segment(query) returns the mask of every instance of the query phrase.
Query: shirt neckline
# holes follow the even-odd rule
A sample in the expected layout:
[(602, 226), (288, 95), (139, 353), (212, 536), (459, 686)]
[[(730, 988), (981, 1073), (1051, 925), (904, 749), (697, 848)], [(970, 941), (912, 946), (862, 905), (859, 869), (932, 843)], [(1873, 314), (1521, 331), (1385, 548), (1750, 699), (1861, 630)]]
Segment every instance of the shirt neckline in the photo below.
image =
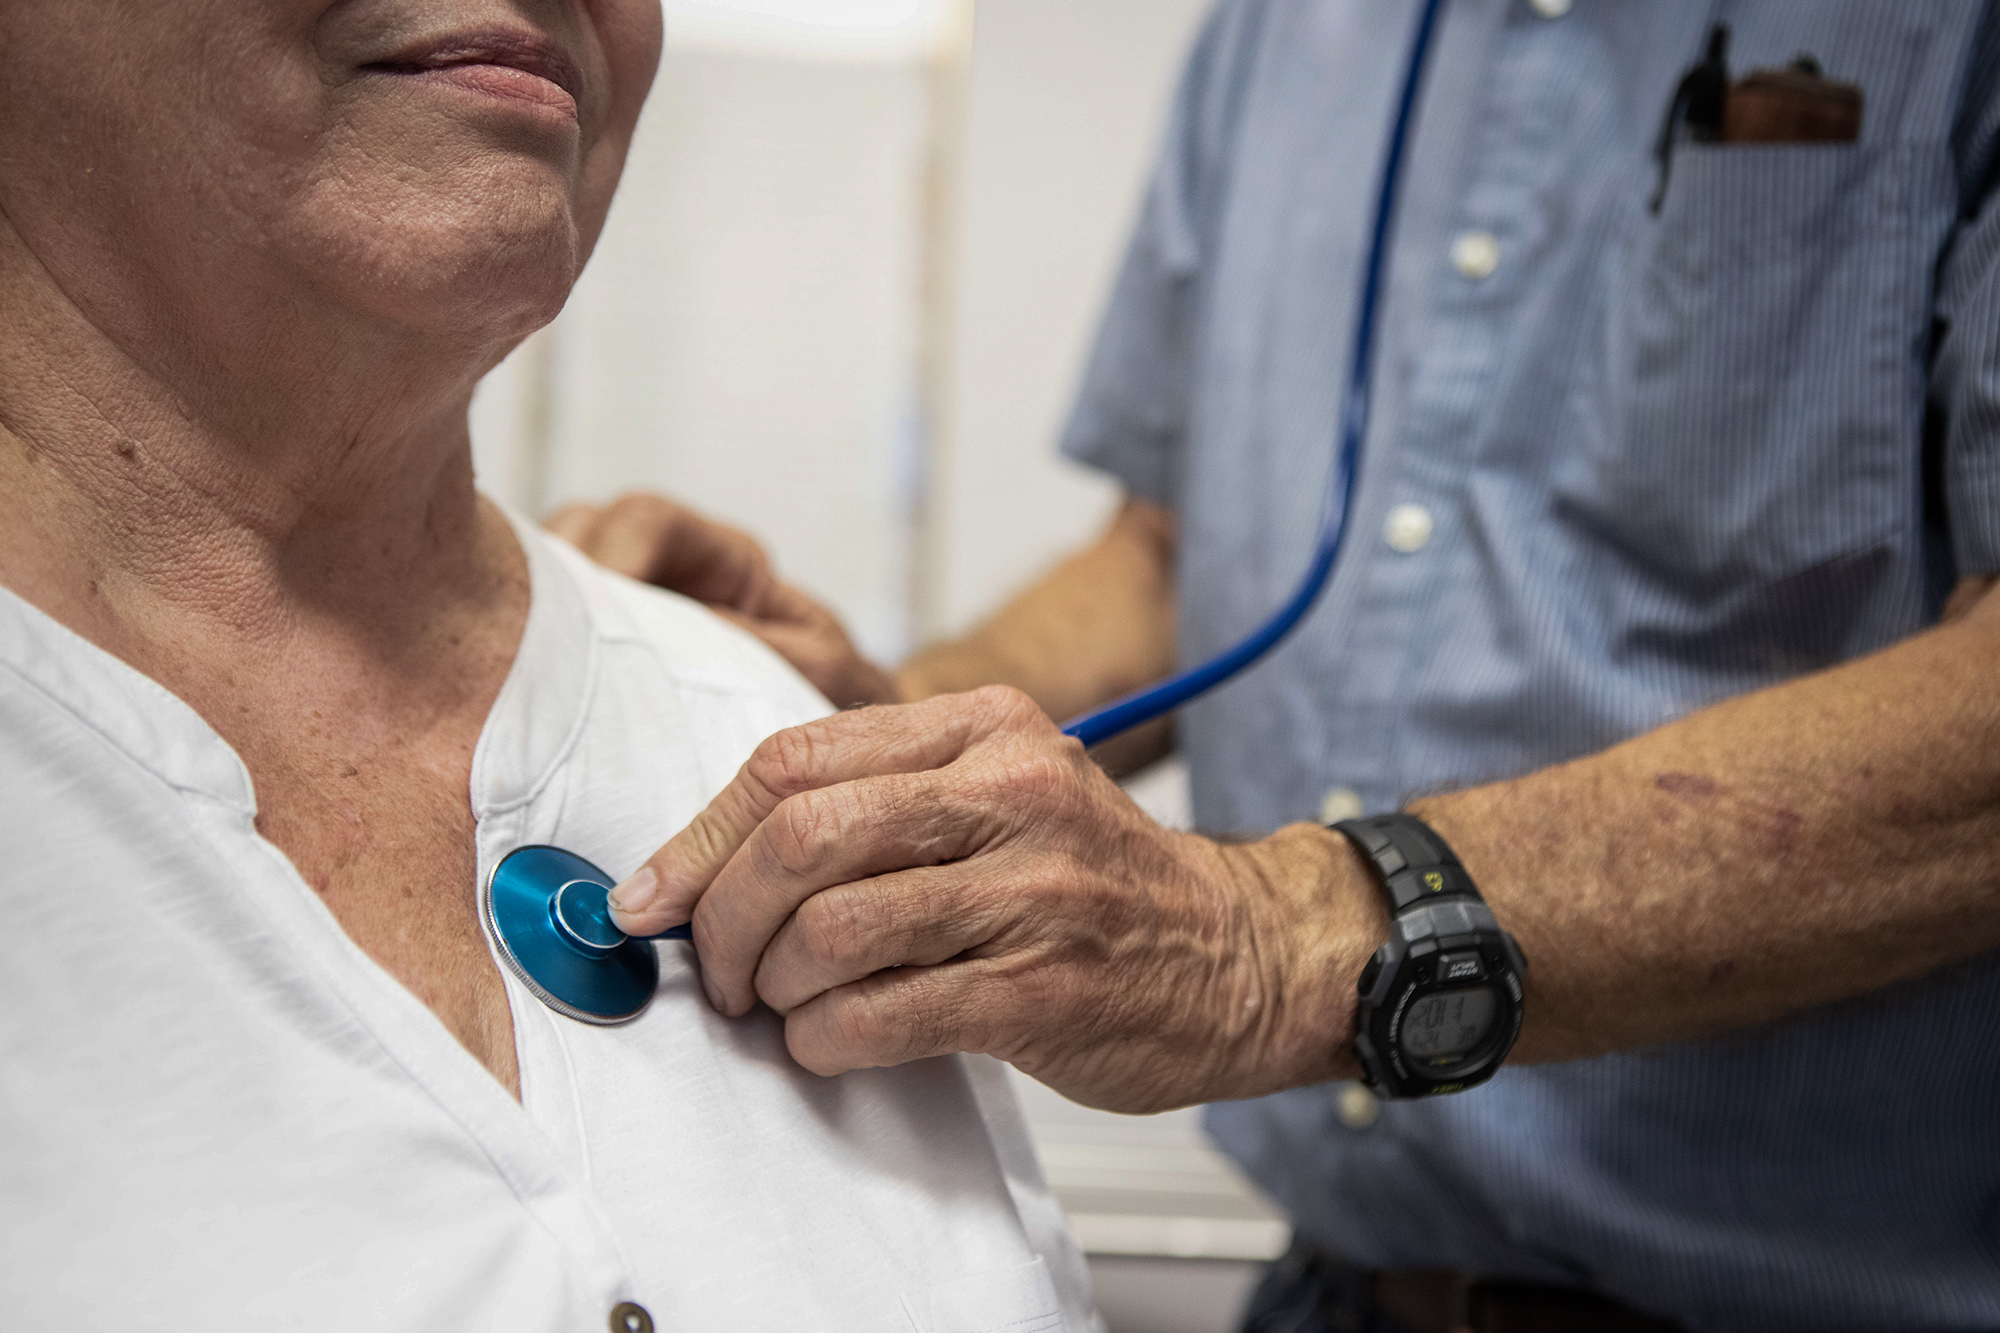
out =
[(553, 539), (504, 506), (497, 506), (511, 525), (529, 566), (530, 606), (516, 655), (484, 722), (473, 758), (469, 797), (477, 821), (527, 805), (546, 785), (581, 735), (595, 678), (599, 636), (582, 589), (557, 555)]
[[(80, 634), (10, 588), (0, 585), (0, 670), (8, 670), (162, 782), (253, 817), (258, 809), (251, 774), (233, 748), (195, 709), (166, 686)], [(582, 727), (595, 664), (596, 636), (585, 598), (542, 534), (507, 508), (497, 506), (512, 528), (529, 568), (530, 604), (514, 658), (483, 724), (475, 750), (468, 798), (476, 820), (527, 803), (546, 783)]]
[(249, 770), (223, 738), (192, 707), (165, 686), (81, 635), (10, 588), (0, 586), (0, 668), (5, 668), (145, 770), (175, 789), (209, 798), (251, 816), (256, 810)]

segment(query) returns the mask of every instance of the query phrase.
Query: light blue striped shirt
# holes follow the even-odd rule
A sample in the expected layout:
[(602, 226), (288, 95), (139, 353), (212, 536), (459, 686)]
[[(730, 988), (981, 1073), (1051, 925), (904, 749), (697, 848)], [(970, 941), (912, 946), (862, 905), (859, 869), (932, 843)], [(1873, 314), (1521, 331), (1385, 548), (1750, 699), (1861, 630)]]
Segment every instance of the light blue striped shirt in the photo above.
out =
[[(1255, 831), (1314, 816), (1328, 788), (1353, 788), (1369, 811), (1391, 809), (1414, 792), (1512, 775), (1604, 747), (1704, 704), (1884, 646), (1930, 623), (1956, 577), (2000, 570), (2000, 13), (1977, 0), (1583, 0), (1553, 19), (1520, 0), (1449, 0), (1410, 162), (1354, 538), (1322, 607), (1260, 670), (1185, 712), (1180, 729), (1203, 827)], [(1557, 1067), (1515, 1069), (1465, 1096), (1392, 1106), (1367, 1130), (1345, 1128), (1326, 1088), (1214, 1109), (1210, 1126), (1318, 1242), (1372, 1267), (1454, 1267), (1595, 1288), (1698, 1330), (2000, 1329), (2000, 958), (1990, 956), (1918, 983), (1726, 1038)], [(1182, 656), (1210, 655), (1278, 605), (1305, 564), (1325, 490), (1366, 214), (1413, 6), (1408, 0), (1225, 0), (1194, 50), (1145, 207), (1063, 446), (1178, 511)], [(1652, 146), (1673, 87), (1717, 20), (1732, 27), (1731, 71), (1787, 65), (1801, 51), (1866, 94), (1862, 138), (1854, 145), (1681, 145), (1657, 216)]]

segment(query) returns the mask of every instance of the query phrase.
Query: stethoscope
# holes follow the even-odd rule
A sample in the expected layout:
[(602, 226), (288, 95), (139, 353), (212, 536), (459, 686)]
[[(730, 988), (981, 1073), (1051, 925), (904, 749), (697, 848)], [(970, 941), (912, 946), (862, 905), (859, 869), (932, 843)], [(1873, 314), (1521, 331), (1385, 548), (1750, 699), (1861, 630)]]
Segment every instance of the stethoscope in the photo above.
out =
[[(1379, 179), (1344, 391), (1336, 463), (1312, 560), (1291, 598), (1262, 625), (1218, 656), (1071, 721), (1062, 731), (1091, 747), (1173, 710), (1245, 671), (1296, 629), (1325, 589), (1345, 541), (1369, 416), (1377, 320), (1409, 132), (1442, 0), (1424, 0), (1412, 38)], [(613, 879), (583, 858), (558, 848), (538, 845), (518, 848), (496, 865), (486, 884), (481, 913), (505, 964), (533, 995), (559, 1013), (586, 1023), (606, 1025), (627, 1021), (645, 1010), (658, 984), (659, 966), (652, 939), (691, 940), (691, 928), (684, 925), (645, 939), (626, 936), (612, 923), (607, 902)]]

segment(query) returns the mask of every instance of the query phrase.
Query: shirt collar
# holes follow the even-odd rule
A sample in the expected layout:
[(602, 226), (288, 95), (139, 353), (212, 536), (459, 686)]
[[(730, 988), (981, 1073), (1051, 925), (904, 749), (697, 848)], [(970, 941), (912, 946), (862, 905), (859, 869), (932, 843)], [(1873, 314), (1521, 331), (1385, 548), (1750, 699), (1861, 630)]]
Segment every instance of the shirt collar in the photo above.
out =
[(87, 640), (7, 588), (0, 588), (0, 670), (8, 671), (171, 787), (208, 797), (249, 815), (255, 811), (250, 775), (235, 753), (195, 710), (161, 684)]
[[(250, 774), (233, 749), (194, 709), (167, 688), (81, 636), (4, 586), (0, 586), (0, 668), (63, 709), (166, 784), (253, 815), (257, 807)], [(470, 800), (477, 817), (520, 805), (538, 792), (573, 745), (586, 713), (597, 650), (595, 629), (584, 596), (543, 533), (509, 512), (508, 516), (527, 558), (531, 581), (530, 607), (518, 652), (484, 725), (474, 758)]]
[(516, 657), (485, 723), (474, 757), (471, 787), (472, 808), (478, 818), (515, 808), (532, 799), (543, 788), (576, 743), (587, 715), (599, 648), (597, 630), (581, 587), (558, 555), (553, 538), (504, 508), (526, 555), (531, 578), (531, 605)]

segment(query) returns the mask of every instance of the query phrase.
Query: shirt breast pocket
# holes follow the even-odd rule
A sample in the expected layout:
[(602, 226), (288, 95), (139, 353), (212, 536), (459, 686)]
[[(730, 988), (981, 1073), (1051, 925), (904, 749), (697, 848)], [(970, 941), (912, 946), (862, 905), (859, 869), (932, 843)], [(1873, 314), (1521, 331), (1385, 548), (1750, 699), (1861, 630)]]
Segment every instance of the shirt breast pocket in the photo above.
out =
[(1584, 445), (1558, 462), (1553, 480), (1557, 516), (1672, 596), (1696, 600), (1785, 580), (1872, 545), (1902, 520), (1923, 394), (1914, 340), (1925, 326), (1926, 285), (1910, 266), (1913, 245), (1896, 149), (1863, 144), (1681, 146), (1675, 150), (1669, 187), (1657, 218), (1634, 201), (1631, 221), (1606, 251), (1596, 369), (1579, 385)]
[(1065, 1333), (1065, 1322), (1045, 1261), (1039, 1259), (1013, 1268), (970, 1275), (947, 1283), (904, 1294), (902, 1300), (912, 1333)]

